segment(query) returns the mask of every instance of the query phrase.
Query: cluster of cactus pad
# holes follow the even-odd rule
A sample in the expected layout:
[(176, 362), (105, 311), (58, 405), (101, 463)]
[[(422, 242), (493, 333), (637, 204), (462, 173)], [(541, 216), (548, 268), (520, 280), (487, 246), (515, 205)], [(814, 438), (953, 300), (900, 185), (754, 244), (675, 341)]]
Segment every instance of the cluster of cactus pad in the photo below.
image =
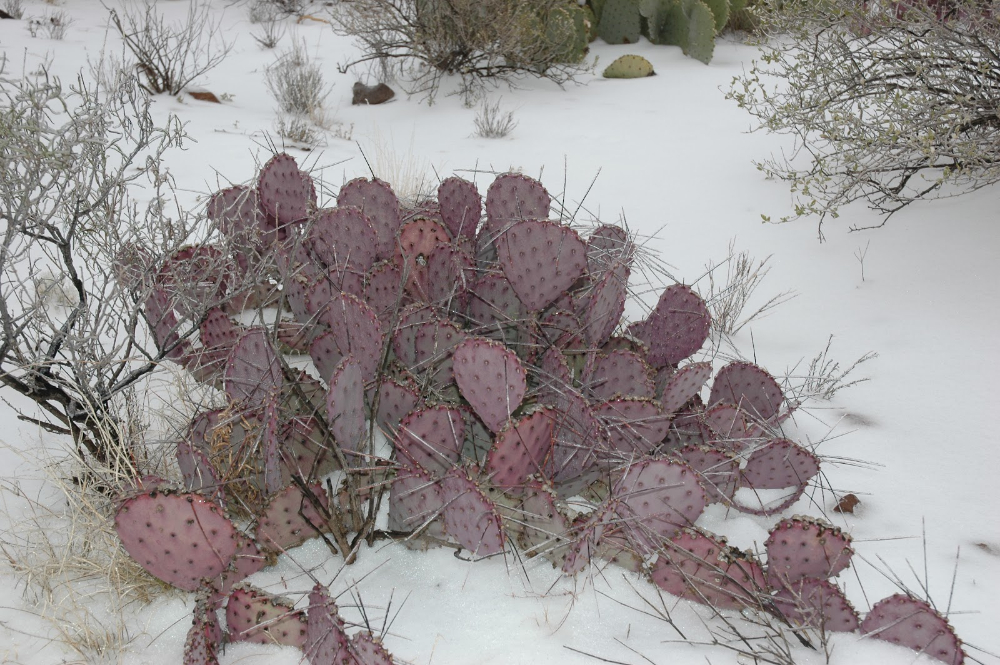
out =
[[(318, 584), (299, 608), (244, 581), (286, 550), (317, 536), (350, 562), (365, 540), (389, 536), (415, 547), (446, 545), (464, 550), (472, 560), (503, 555), (518, 547), (525, 556), (545, 557), (567, 575), (584, 574), (610, 562), (640, 572), (666, 592), (713, 607), (767, 613), (798, 631), (860, 631), (958, 664), (964, 660), (960, 643), (943, 617), (921, 600), (896, 595), (879, 603), (862, 620), (832, 579), (851, 565), (850, 536), (820, 519), (794, 517), (777, 522), (765, 544), (765, 557), (731, 547), (696, 523), (708, 504), (719, 502), (753, 515), (774, 516), (796, 503), (820, 469), (818, 456), (780, 433), (793, 408), (770, 373), (749, 362), (733, 361), (715, 370), (710, 362), (692, 360), (708, 339), (711, 318), (703, 298), (683, 283), (665, 288), (646, 318), (628, 324), (622, 320), (636, 250), (631, 235), (616, 225), (596, 225), (584, 234), (553, 215), (551, 197), (540, 182), (514, 172), (496, 176), (483, 200), (475, 183), (452, 177), (441, 182), (435, 199), (403, 207), (386, 182), (357, 178), (341, 187), (335, 206), (319, 208), (313, 180), (285, 153), (263, 166), (254, 184), (218, 191), (207, 206), (219, 240), (186, 248), (138, 271), (148, 323), (162, 354), (229, 397), (227, 406), (197, 414), (176, 450), (184, 487), (146, 476), (120, 504), (115, 523), (125, 548), (151, 575), (199, 595), (184, 661), (188, 665), (211, 663), (225, 639), (297, 645), (315, 663), (392, 663), (377, 637), (365, 629), (349, 637), (327, 590)], [(388, 503), (388, 524), (375, 523), (382, 500)], [(180, 335), (186, 321), (198, 334)]]
[(595, 20), (596, 34), (609, 44), (636, 43), (642, 35), (655, 44), (680, 46), (684, 53), (706, 64), (710, 62), (714, 51), (715, 37), (727, 23), (731, 14), (741, 10), (746, 6), (746, 0), (587, 0)]

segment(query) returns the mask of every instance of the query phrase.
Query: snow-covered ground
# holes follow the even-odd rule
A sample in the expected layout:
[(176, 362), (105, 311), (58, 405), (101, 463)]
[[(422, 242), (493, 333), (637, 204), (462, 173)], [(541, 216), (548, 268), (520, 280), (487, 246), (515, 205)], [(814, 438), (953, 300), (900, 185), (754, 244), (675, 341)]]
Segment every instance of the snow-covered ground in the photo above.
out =
[[(872, 350), (879, 356), (856, 371), (872, 379), (801, 411), (792, 430), (801, 441), (820, 441), (828, 486), (862, 498), (855, 515), (826, 514), (853, 535), (857, 556), (840, 581), (860, 611), (897, 590), (896, 577), (921, 596), (925, 588), (981, 662), (999, 662), (1000, 643), (995, 626), (1000, 617), (1000, 442), (994, 420), (1000, 403), (1000, 310), (998, 190), (908, 207), (877, 232), (847, 233), (848, 225), (866, 226), (880, 221), (860, 205), (846, 209), (826, 227), (827, 243), (817, 243), (815, 223), (761, 224), (761, 215), (787, 215), (790, 198), (785, 184), (765, 180), (750, 162), (783, 148), (781, 138), (746, 133), (751, 118), (723, 97), (729, 83), (756, 55), (756, 50), (722, 38), (708, 67), (669, 47), (591, 45), (599, 69), (623, 53), (638, 53), (652, 61), (658, 76), (637, 80), (607, 80), (590, 73), (563, 90), (545, 81), (525, 80), (516, 91), (495, 91), (519, 123), (509, 138), (491, 140), (474, 137), (475, 110), (464, 107), (458, 97), (441, 95), (432, 107), (399, 93), (392, 103), (368, 108), (349, 105), (356, 74), (336, 71), (354, 48), (322, 22), (290, 23), (279, 50), (299, 38), (320, 63), (332, 90), (326, 102), (330, 115), (353, 140), (330, 137), (326, 146), (310, 151), (287, 148), (301, 162), (319, 167), (331, 190), (348, 179), (369, 174), (360, 145), (380, 176), (395, 184), (391, 164), (408, 164), (432, 180), (457, 172), (486, 188), (493, 177), (473, 170), (502, 172), (513, 168), (539, 178), (573, 208), (586, 193), (581, 218), (624, 219), (688, 284), (702, 276), (707, 262), (724, 259), (730, 241), (773, 267), (757, 298), (792, 289), (798, 296), (743, 330), (736, 338), (741, 353), (780, 376), (797, 365), (799, 374), (833, 334), (832, 356), (844, 365)], [(378, 630), (391, 596), (393, 619), (384, 643), (400, 661), (432, 665), (551, 663), (744, 663), (724, 648), (685, 643), (678, 631), (651, 613), (643, 598), (660, 604), (654, 586), (619, 569), (566, 581), (546, 563), (508, 558), (467, 564), (445, 549), (419, 553), (388, 544), (363, 553), (359, 564), (343, 568), (314, 540), (252, 580), (301, 602), (317, 577), (339, 592), (353, 585)], [(153, 106), (156, 116), (179, 115), (194, 140), (166, 160), (186, 206), (197, 206), (223, 182), (248, 180), (267, 156), (277, 106), (264, 85), (264, 69), (276, 56), (253, 41), (244, 3), (213, 2), (234, 47), (224, 62), (190, 86), (226, 97), (222, 105), (160, 95)], [(67, 80), (105, 45), (115, 53), (120, 40), (105, 28), (106, 11), (97, 0), (63, 0), (57, 5), (25, 1), (26, 18), (60, 10), (75, 19), (62, 41), (30, 37), (25, 21), (0, 20), (0, 43), (9, 73), (30, 72), (44, 59)], [(4, 572), (0, 616), (0, 659), (33, 665), (87, 660), (60, 642), (52, 625), (40, 620), (16, 578)], [(147, 606), (130, 605), (125, 623), (132, 639), (125, 652), (105, 655), (111, 663), (179, 663), (192, 599), (168, 592)], [(852, 634), (835, 637), (831, 655), (795, 649), (794, 663), (931, 663), (911, 652)], [(742, 548), (760, 547), (774, 519), (728, 515), (716, 505), (699, 521)], [(723, 628), (706, 609), (663, 597), (677, 627), (692, 643), (710, 640), (706, 627)], [(222, 663), (298, 663), (303, 656), (288, 647), (228, 646)], [(40, 432), (16, 421), (6, 405), (0, 414), (0, 442), (22, 450), (35, 446)], [(3, 475), (31, 486), (39, 471), (3, 450)], [(831, 496), (817, 492), (786, 512), (790, 514), (832, 509)], [(159, 1), (167, 16), (183, 16), (187, 1)]]

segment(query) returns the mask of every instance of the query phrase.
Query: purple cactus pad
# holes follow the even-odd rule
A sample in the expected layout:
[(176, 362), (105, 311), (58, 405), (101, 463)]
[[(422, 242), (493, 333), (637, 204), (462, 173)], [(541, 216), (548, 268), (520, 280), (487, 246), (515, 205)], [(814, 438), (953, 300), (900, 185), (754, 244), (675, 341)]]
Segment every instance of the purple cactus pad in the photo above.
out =
[(693, 525), (707, 504), (706, 494), (700, 483), (696, 472), (684, 463), (667, 460), (647, 460), (629, 466), (613, 487), (612, 496), (619, 500), (618, 511), (628, 526), (630, 539), (639, 553), (650, 553), (659, 549), (663, 542), (676, 536), (682, 528)]
[(708, 402), (710, 406), (719, 403), (734, 404), (759, 421), (767, 421), (777, 416), (784, 401), (784, 396), (776, 380), (765, 370), (749, 362), (737, 361), (724, 366), (716, 375)]
[(517, 296), (510, 283), (504, 275), (499, 273), (491, 273), (484, 276), (473, 286), (469, 306), (469, 318), (474, 326), (486, 333), (497, 328), (497, 324), (508, 324), (522, 320), (526, 315), (524, 305)]
[(339, 615), (337, 606), (325, 587), (316, 582), (309, 596), (309, 606), (307, 610), (307, 620), (306, 637), (303, 650), (311, 663), (322, 664), (352, 663), (351, 659), (349, 639), (345, 632), (345, 622)]
[(388, 259), (394, 254), (396, 237), (401, 223), (401, 213), (398, 199), (387, 182), (376, 179), (357, 178), (346, 183), (339, 192), (337, 202), (339, 206), (353, 206), (359, 208), (371, 223), (377, 236), (376, 254), (379, 259)]
[(493, 502), (488, 499), (463, 469), (453, 468), (441, 481), (441, 492), (444, 503), (443, 517), (447, 533), (476, 558), (491, 556), (504, 552), (505, 536), (501, 524), (501, 519)]
[(363, 466), (365, 462), (360, 453), (366, 432), (366, 419), (364, 399), (364, 380), (360, 364), (351, 356), (346, 356), (338, 364), (332, 375), (326, 401), (326, 411), (330, 426), (330, 430), (351, 466)]
[(296, 647), (301, 649), (306, 645), (307, 625), (306, 618), (302, 610), (295, 610), (291, 602), (245, 584), (234, 590), (230, 596), (226, 609), (226, 618), (231, 640), (260, 644), (277, 644)]
[(521, 548), (530, 556), (541, 555), (561, 565), (566, 553), (570, 526), (570, 520), (557, 508), (555, 492), (551, 488), (532, 481), (524, 489), (519, 506), (506, 526), (508, 532), (513, 531)]
[(655, 398), (655, 388), (650, 368), (637, 354), (627, 351), (614, 351), (608, 354), (597, 354), (592, 365), (584, 376), (583, 381), (593, 398), (598, 401), (610, 400), (620, 397)]
[(474, 241), (482, 212), (482, 199), (474, 183), (465, 180), (457, 177), (450, 177), (441, 182), (438, 188), (438, 199), (442, 220), (450, 231), (453, 238), (464, 237)]
[(203, 598), (199, 598), (196, 602), (194, 610), (192, 625), (187, 635), (184, 648), (183, 665), (218, 665), (218, 648), (222, 642), (223, 636), (214, 607)]
[(705, 362), (689, 363), (669, 375), (663, 383), (662, 387), (658, 387), (657, 394), (665, 413), (671, 414), (680, 410), (690, 399), (699, 394), (703, 386), (711, 375), (712, 368), (711, 363)]
[(523, 486), (529, 475), (540, 473), (544, 467), (553, 444), (554, 414), (551, 409), (541, 408), (515, 422), (508, 423), (497, 435), (487, 457), (486, 471), (493, 486), (505, 490), (509, 490)]
[(374, 311), (360, 299), (348, 293), (341, 292), (332, 295), (318, 314), (318, 320), (328, 326), (341, 356), (352, 355), (360, 367), (363, 379), (367, 383), (373, 380), (382, 357), (383, 343), (383, 335), (382, 326)]
[(200, 588), (202, 578), (214, 578), (226, 570), (237, 549), (237, 534), (233, 523), (223, 515), (216, 504), (198, 495), (189, 493), (174, 493), (156, 490), (130, 498), (123, 502), (115, 515), (115, 528), (125, 548), (135, 561), (155, 577), (184, 590), (193, 591)]
[(385, 435), (391, 439), (395, 438), (401, 422), (406, 415), (418, 407), (422, 401), (419, 388), (412, 380), (406, 382), (393, 379), (386, 379), (381, 383), (376, 418), (376, 423)]
[(559, 295), (567, 290), (586, 271), (586, 245), (575, 231), (558, 223), (544, 220), (530, 220), (517, 223), (502, 233), (497, 240), (498, 259), (505, 274), (516, 294), (529, 310), (538, 311), (552, 303)]
[(804, 517), (794, 517), (777, 523), (764, 543), (768, 561), (767, 576), (772, 586), (779, 588), (793, 584), (804, 578), (827, 579), (837, 575), (849, 566), (853, 551), (850, 537), (839, 529), (820, 519)]
[(951, 665), (962, 665), (966, 658), (960, 641), (946, 619), (926, 602), (903, 594), (897, 594), (881, 600), (873, 606), (860, 626), (862, 634), (908, 648)]
[(652, 568), (651, 577), (654, 583), (662, 589), (677, 596), (717, 608), (740, 610), (747, 608), (757, 609), (760, 604), (759, 598), (765, 594), (766, 584), (761, 566), (752, 556), (727, 545), (725, 539), (698, 528), (686, 528), (679, 534), (665, 543)]
[(351, 641), (351, 650), (354, 658), (357, 665), (393, 665), (393, 661), (391, 656), (387, 650), (383, 647), (380, 640), (371, 633), (367, 631), (363, 631), (354, 635)]
[(241, 336), (227, 359), (225, 375), (225, 389), (230, 398), (235, 401), (244, 401), (253, 406), (259, 406), (276, 398), (280, 390), (283, 380), (280, 361), (264, 329), (255, 328), (249, 330)]
[[(304, 495), (298, 485), (290, 485), (272, 496), (259, 517), (255, 532), (256, 541), (267, 550), (280, 552), (299, 545), (318, 535), (315, 528), (324, 529), (326, 520), (313, 504), (312, 500)], [(326, 492), (319, 482), (308, 485), (310, 492), (324, 509), (328, 509), (329, 501)]]
[(655, 308), (644, 321), (631, 325), (628, 332), (647, 344), (650, 350), (648, 360), (652, 366), (659, 367), (670, 365), (676, 365), (699, 350), (707, 339), (709, 334), (711, 317), (703, 299), (688, 286), (677, 284), (665, 289), (661, 295)]
[(315, 206), (316, 192), (312, 179), (307, 173), (300, 171), (293, 157), (284, 153), (274, 155), (259, 172), (257, 191), (261, 209), (274, 221), (278, 231), (277, 239), (282, 240), (290, 225), (305, 221)]
[(402, 289), (402, 272), (398, 265), (390, 261), (381, 261), (373, 266), (366, 277), (362, 298), (373, 310), (386, 330), (391, 325), (394, 314), (406, 303), (407, 298)]
[(460, 460), (464, 439), (464, 422), (460, 410), (443, 405), (438, 405), (413, 411), (402, 420), (395, 445), (397, 453), (404, 459), (418, 466), (434, 477), (441, 477)]
[(403, 225), (398, 232), (395, 260), (398, 265), (402, 266), (405, 288), (415, 299), (427, 302), (432, 301), (428, 293), (429, 283), (428, 259), (439, 243), (449, 243), (450, 239), (448, 232), (442, 224), (426, 218), (418, 218)]
[(328, 208), (318, 212), (310, 226), (304, 242), (306, 249), (325, 269), (338, 273), (346, 270), (364, 275), (375, 262), (377, 250), (376, 233), (370, 222), (360, 209), (352, 206), (343, 206), (335, 208)]
[(456, 347), (453, 353), (455, 378), (462, 395), (491, 430), (497, 432), (503, 427), (512, 412), (520, 405), (527, 388), (526, 371), (515, 354), (499, 344), (486, 339), (469, 338)]
[(719, 501), (727, 503), (731, 500), (738, 486), (739, 476), (739, 458), (729, 452), (702, 445), (694, 445), (680, 448), (672, 453), (697, 472), (702, 484), (706, 489), (710, 501), (715, 502)]
[(812, 628), (822, 633), (835, 632), (853, 632), (860, 627), (860, 621), (857, 613), (844, 594), (836, 585), (828, 581), (811, 578), (805, 578), (778, 591), (771, 599), (775, 607), (787, 620), (796, 625)]
[(434, 304), (446, 311), (451, 310), (464, 312), (469, 298), (468, 291), (476, 274), (474, 260), (469, 253), (451, 244), (438, 243), (427, 258), (426, 289), (427, 302)]
[(220, 479), (207, 454), (201, 450), (192, 446), (188, 441), (181, 441), (177, 443), (176, 457), (184, 482), (184, 486), (187, 491), (194, 492), (221, 490)]
[(706, 410), (701, 419), (706, 440), (719, 446), (738, 452), (742, 451), (752, 444), (760, 431), (748, 418), (746, 413), (732, 404), (718, 403)]
[(606, 272), (619, 266), (631, 267), (635, 254), (635, 241), (624, 228), (615, 225), (605, 224), (593, 230), (588, 239), (586, 252), (588, 273), (595, 282), (600, 280)]
[(758, 489), (777, 489), (804, 486), (819, 472), (820, 466), (819, 459), (812, 453), (788, 439), (774, 439), (767, 442), (755, 450), (749, 457), (742, 473), (742, 485)]
[(593, 288), (582, 312), (584, 323), (584, 333), (589, 343), (595, 346), (601, 346), (609, 339), (616, 329), (624, 311), (630, 272), (626, 266), (622, 265), (606, 272)]
[(413, 532), (440, 516), (444, 503), (442, 492), (438, 482), (434, 480), (422, 469), (404, 468), (399, 471), (390, 488), (388, 524), (389, 530), (401, 532)]
[(612, 500), (604, 503), (587, 516), (581, 516), (573, 527), (564, 557), (561, 569), (565, 574), (574, 575), (584, 570), (590, 563), (596, 552), (605, 533), (617, 518), (616, 510), (618, 505)]
[(550, 210), (551, 198), (539, 181), (517, 173), (507, 173), (497, 177), (488, 189), (485, 206), (487, 215), (486, 228), (490, 234), (496, 235), (513, 223), (523, 220), (547, 219)]
[(607, 431), (611, 449), (619, 453), (626, 458), (631, 458), (637, 455), (645, 455), (655, 450), (666, 436), (669, 426), (669, 416), (664, 415), (656, 402), (648, 399), (628, 397), (615, 399), (593, 406), (593, 413)]

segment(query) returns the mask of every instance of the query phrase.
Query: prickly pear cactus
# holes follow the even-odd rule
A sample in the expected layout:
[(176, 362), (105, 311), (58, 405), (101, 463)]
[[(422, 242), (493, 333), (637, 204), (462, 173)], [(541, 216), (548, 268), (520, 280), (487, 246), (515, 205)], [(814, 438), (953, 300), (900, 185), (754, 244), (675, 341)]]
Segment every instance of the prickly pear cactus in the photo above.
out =
[(306, 636), (303, 650), (312, 663), (333, 663), (350, 662), (350, 642), (345, 630), (345, 622), (339, 615), (337, 606), (325, 587), (317, 583), (309, 594), (309, 606), (307, 612)]
[(694, 470), (682, 463), (666, 460), (647, 460), (629, 466), (615, 484), (613, 495), (619, 497), (621, 502), (618, 511), (626, 525), (636, 548), (641, 552), (656, 552), (662, 543), (678, 534), (682, 528), (692, 525), (707, 505), (707, 498)]
[(155, 491), (135, 496), (123, 502), (115, 517), (115, 528), (126, 550), (136, 561), (152, 575), (183, 590), (192, 591), (199, 589), (203, 578), (215, 578), (227, 569), (237, 550), (237, 533), (234, 524), (224, 516), (216, 504), (196, 494)]
[(319, 483), (314, 483), (304, 492), (298, 485), (291, 485), (273, 496), (259, 517), (256, 530), (256, 540), (266, 548), (280, 552), (300, 544), (311, 538), (316, 537), (327, 523), (323, 512), (329, 510), (329, 502), (326, 492)]
[(859, 629), (860, 625), (858, 614), (841, 590), (830, 581), (812, 578), (805, 578), (797, 582), (783, 587), (772, 598), (775, 608), (787, 619), (795, 625), (811, 628), (821, 633), (834, 632), (853, 632)]
[(457, 346), (453, 354), (455, 378), (461, 393), (487, 426), (494, 432), (499, 431), (507, 421), (513, 411), (520, 405), (527, 388), (526, 372), (517, 356), (497, 343), (484, 339), (470, 339)]
[[(382, 665), (393, 661), (377, 637), (364, 630), (349, 635), (327, 590), (314, 586), (306, 612), (243, 582), (293, 548), (317, 536), (348, 563), (365, 553), (364, 541), (387, 536), (415, 549), (448, 545), (476, 560), (509, 554), (544, 557), (565, 575), (595, 575), (611, 564), (645, 575), (664, 591), (693, 602), (769, 614), (798, 631), (860, 631), (954, 663), (962, 663), (961, 645), (943, 618), (923, 602), (896, 596), (875, 605), (863, 622), (832, 579), (848, 567), (853, 551), (849, 535), (818, 518), (781, 517), (814, 486), (824, 460), (780, 431), (793, 408), (766, 369), (740, 359), (724, 364), (699, 356), (712, 324), (707, 305), (694, 288), (678, 283), (662, 290), (652, 311), (642, 320), (624, 320), (632, 275), (647, 274), (633, 234), (617, 226), (552, 218), (553, 200), (541, 182), (515, 172), (498, 175), (482, 197), (475, 183), (447, 177), (434, 198), (403, 208), (387, 182), (359, 179), (344, 184), (335, 203), (319, 205), (313, 180), (287, 155), (277, 155), (263, 168), (254, 185), (228, 188), (209, 198), (210, 240), (146, 262), (152, 269), (122, 271), (123, 287), (135, 288), (162, 361), (176, 363), (228, 403), (198, 414), (175, 449), (184, 493), (159, 478), (140, 478), (119, 501), (115, 526), (126, 549), (150, 574), (185, 591), (201, 590), (184, 662), (213, 663), (223, 638), (213, 614), (224, 602), (231, 639), (298, 646), (311, 661)], [(718, 0), (590, 0), (605, 39), (630, 40), (644, 28), (654, 42), (676, 43), (703, 60), (724, 11)], [(744, 513), (777, 519), (765, 544), (765, 563), (697, 526), (709, 503), (724, 504), (718, 515)], [(561, 32), (588, 15), (576, 5), (535, 17), (536, 30)], [(375, 518), (387, 503), (387, 529)]]
[(651, 63), (645, 58), (641, 56), (631, 54), (627, 54), (619, 57), (615, 60), (603, 71), (602, 76), (605, 78), (641, 78), (656, 75)]
[(495, 506), (482, 492), (474, 481), (461, 468), (455, 468), (447, 474), (441, 482), (442, 497), (445, 501), (443, 512), (445, 527), (449, 535), (476, 558), (486, 557), (499, 554), (504, 551), (506, 540), (500, 516)]
[(201, 597), (196, 602), (192, 624), (187, 636), (184, 649), (183, 665), (218, 665), (218, 647), (222, 641), (223, 635), (216, 615), (215, 608), (208, 602), (207, 598)]
[(296, 647), (301, 649), (306, 645), (307, 631), (307, 621), (303, 612), (296, 610), (290, 601), (267, 593), (248, 585), (243, 585), (234, 590), (230, 595), (226, 609), (226, 620), (231, 640), (263, 644), (278, 644)]
[(586, 245), (576, 232), (568, 227), (545, 220), (526, 220), (513, 225), (502, 233), (497, 242), (499, 263), (516, 294), (529, 310), (537, 311), (552, 303), (574, 283), (586, 270)]
[(930, 656), (949, 665), (961, 665), (966, 661), (961, 643), (947, 620), (935, 609), (926, 602), (903, 594), (896, 594), (876, 603), (862, 622), (860, 628), (862, 634), (902, 646)]
[(660, 588), (680, 597), (717, 608), (738, 609), (759, 607), (761, 594), (765, 593), (767, 587), (761, 565), (750, 555), (728, 546), (725, 539), (696, 528), (686, 528), (666, 542), (653, 567), (651, 578)]
[(639, 0), (606, 0), (601, 11), (598, 33), (602, 40), (610, 44), (637, 43), (641, 33), (641, 17), (639, 11)]
[(853, 551), (850, 545), (851, 539), (839, 529), (817, 518), (795, 517), (779, 523), (774, 527), (764, 545), (768, 556), (767, 574), (769, 582), (778, 589), (806, 578), (827, 579), (837, 575), (849, 566)]

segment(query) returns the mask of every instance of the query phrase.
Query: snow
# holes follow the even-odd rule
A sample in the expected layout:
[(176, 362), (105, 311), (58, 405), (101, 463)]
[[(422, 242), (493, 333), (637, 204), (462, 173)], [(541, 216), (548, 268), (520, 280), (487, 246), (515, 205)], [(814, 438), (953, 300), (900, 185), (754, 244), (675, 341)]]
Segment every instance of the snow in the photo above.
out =
[[(322, 64), (331, 89), (329, 113), (355, 141), (331, 137), (322, 150), (287, 150), (302, 163), (322, 167), (328, 198), (343, 181), (369, 174), (360, 150), (394, 186), (386, 154), (423, 172), (432, 182), (456, 172), (486, 188), (492, 176), (471, 171), (519, 170), (538, 177), (574, 210), (586, 194), (580, 218), (624, 219), (687, 284), (701, 278), (707, 262), (724, 258), (729, 240), (759, 259), (770, 255), (772, 269), (758, 297), (792, 289), (799, 295), (736, 337), (741, 353), (779, 375), (796, 366), (799, 374), (833, 334), (832, 356), (844, 366), (870, 350), (880, 355), (857, 370), (872, 380), (805, 407), (792, 427), (798, 440), (819, 442), (827, 485), (862, 498), (855, 515), (826, 514), (855, 537), (855, 563), (839, 580), (860, 611), (897, 590), (894, 575), (921, 596), (927, 590), (967, 644), (997, 654), (1000, 650), (995, 624), (1000, 617), (1000, 482), (1000, 444), (994, 423), (999, 403), (1000, 311), (998, 189), (987, 189), (956, 199), (915, 205), (897, 214), (881, 230), (849, 234), (846, 228), (880, 223), (864, 206), (852, 206), (826, 225), (826, 243), (817, 243), (815, 223), (761, 224), (761, 215), (787, 215), (790, 198), (785, 184), (766, 180), (750, 162), (787, 147), (780, 137), (746, 133), (751, 118), (723, 97), (729, 83), (757, 54), (753, 48), (723, 38), (707, 68), (671, 47), (591, 45), (598, 72), (562, 89), (543, 81), (524, 80), (518, 89), (493, 92), (520, 123), (508, 139), (475, 138), (472, 110), (457, 97), (441, 95), (432, 107), (399, 93), (391, 104), (353, 108), (348, 101), (356, 75), (336, 71), (355, 47), (320, 22), (290, 23), (282, 48), (299, 38)], [(431, 665), (618, 662), (687, 663), (748, 663), (722, 647), (684, 643), (710, 640), (706, 627), (725, 628), (704, 609), (657, 594), (653, 586), (614, 566), (567, 581), (544, 562), (508, 557), (470, 564), (454, 558), (452, 550), (410, 551), (400, 545), (379, 543), (353, 566), (342, 566), (314, 539), (251, 580), (301, 603), (315, 580), (331, 583), (350, 620), (364, 624), (358, 597), (373, 628), (387, 631), (384, 644), (400, 661)], [(155, 99), (155, 115), (178, 114), (193, 140), (166, 160), (186, 206), (197, 206), (222, 183), (246, 181), (267, 158), (276, 108), (264, 85), (264, 68), (276, 57), (251, 39), (245, 4), (212, 3), (234, 48), (220, 66), (198, 79), (191, 88), (233, 96), (221, 106), (163, 94)], [(103, 46), (116, 53), (118, 39), (105, 29), (105, 11), (96, 0), (65, 0), (55, 7), (75, 18), (62, 42), (30, 37), (23, 21), (0, 21), (0, 45), (7, 58), (7, 73), (32, 71), (44, 59), (67, 80)], [(3, 574), (0, 616), (0, 661), (32, 665), (78, 661), (13, 574)], [(105, 654), (110, 663), (179, 663), (193, 600), (168, 591), (148, 605), (127, 607), (130, 642), (123, 652)], [(933, 662), (912, 652), (854, 635), (837, 635), (828, 662), (836, 664)], [(742, 548), (760, 547), (775, 519), (728, 514), (716, 504), (698, 522)], [(300, 663), (303, 655), (289, 648), (235, 645), (227, 647), (221, 663)], [(658, 76), (633, 81), (600, 79), (599, 70), (623, 53), (641, 54), (653, 63)], [(40, 434), (3, 407), (0, 441), (17, 450), (31, 450)], [(1, 450), (4, 480), (19, 480), (30, 495), (41, 491), (37, 471), (7, 450)], [(830, 511), (829, 492), (801, 499), (787, 514)], [(827, 662), (824, 654), (795, 647), (792, 660), (802, 665)], [(157, 8), (178, 19), (186, 12), (187, 2), (159, 2)], [(26, 18), (53, 10), (53, 5), (25, 2)], [(968, 653), (983, 662), (1000, 662), (999, 658), (969, 647)], [(650, 608), (669, 612), (677, 631)], [(640, 307), (631, 303), (625, 315), (640, 316)]]

